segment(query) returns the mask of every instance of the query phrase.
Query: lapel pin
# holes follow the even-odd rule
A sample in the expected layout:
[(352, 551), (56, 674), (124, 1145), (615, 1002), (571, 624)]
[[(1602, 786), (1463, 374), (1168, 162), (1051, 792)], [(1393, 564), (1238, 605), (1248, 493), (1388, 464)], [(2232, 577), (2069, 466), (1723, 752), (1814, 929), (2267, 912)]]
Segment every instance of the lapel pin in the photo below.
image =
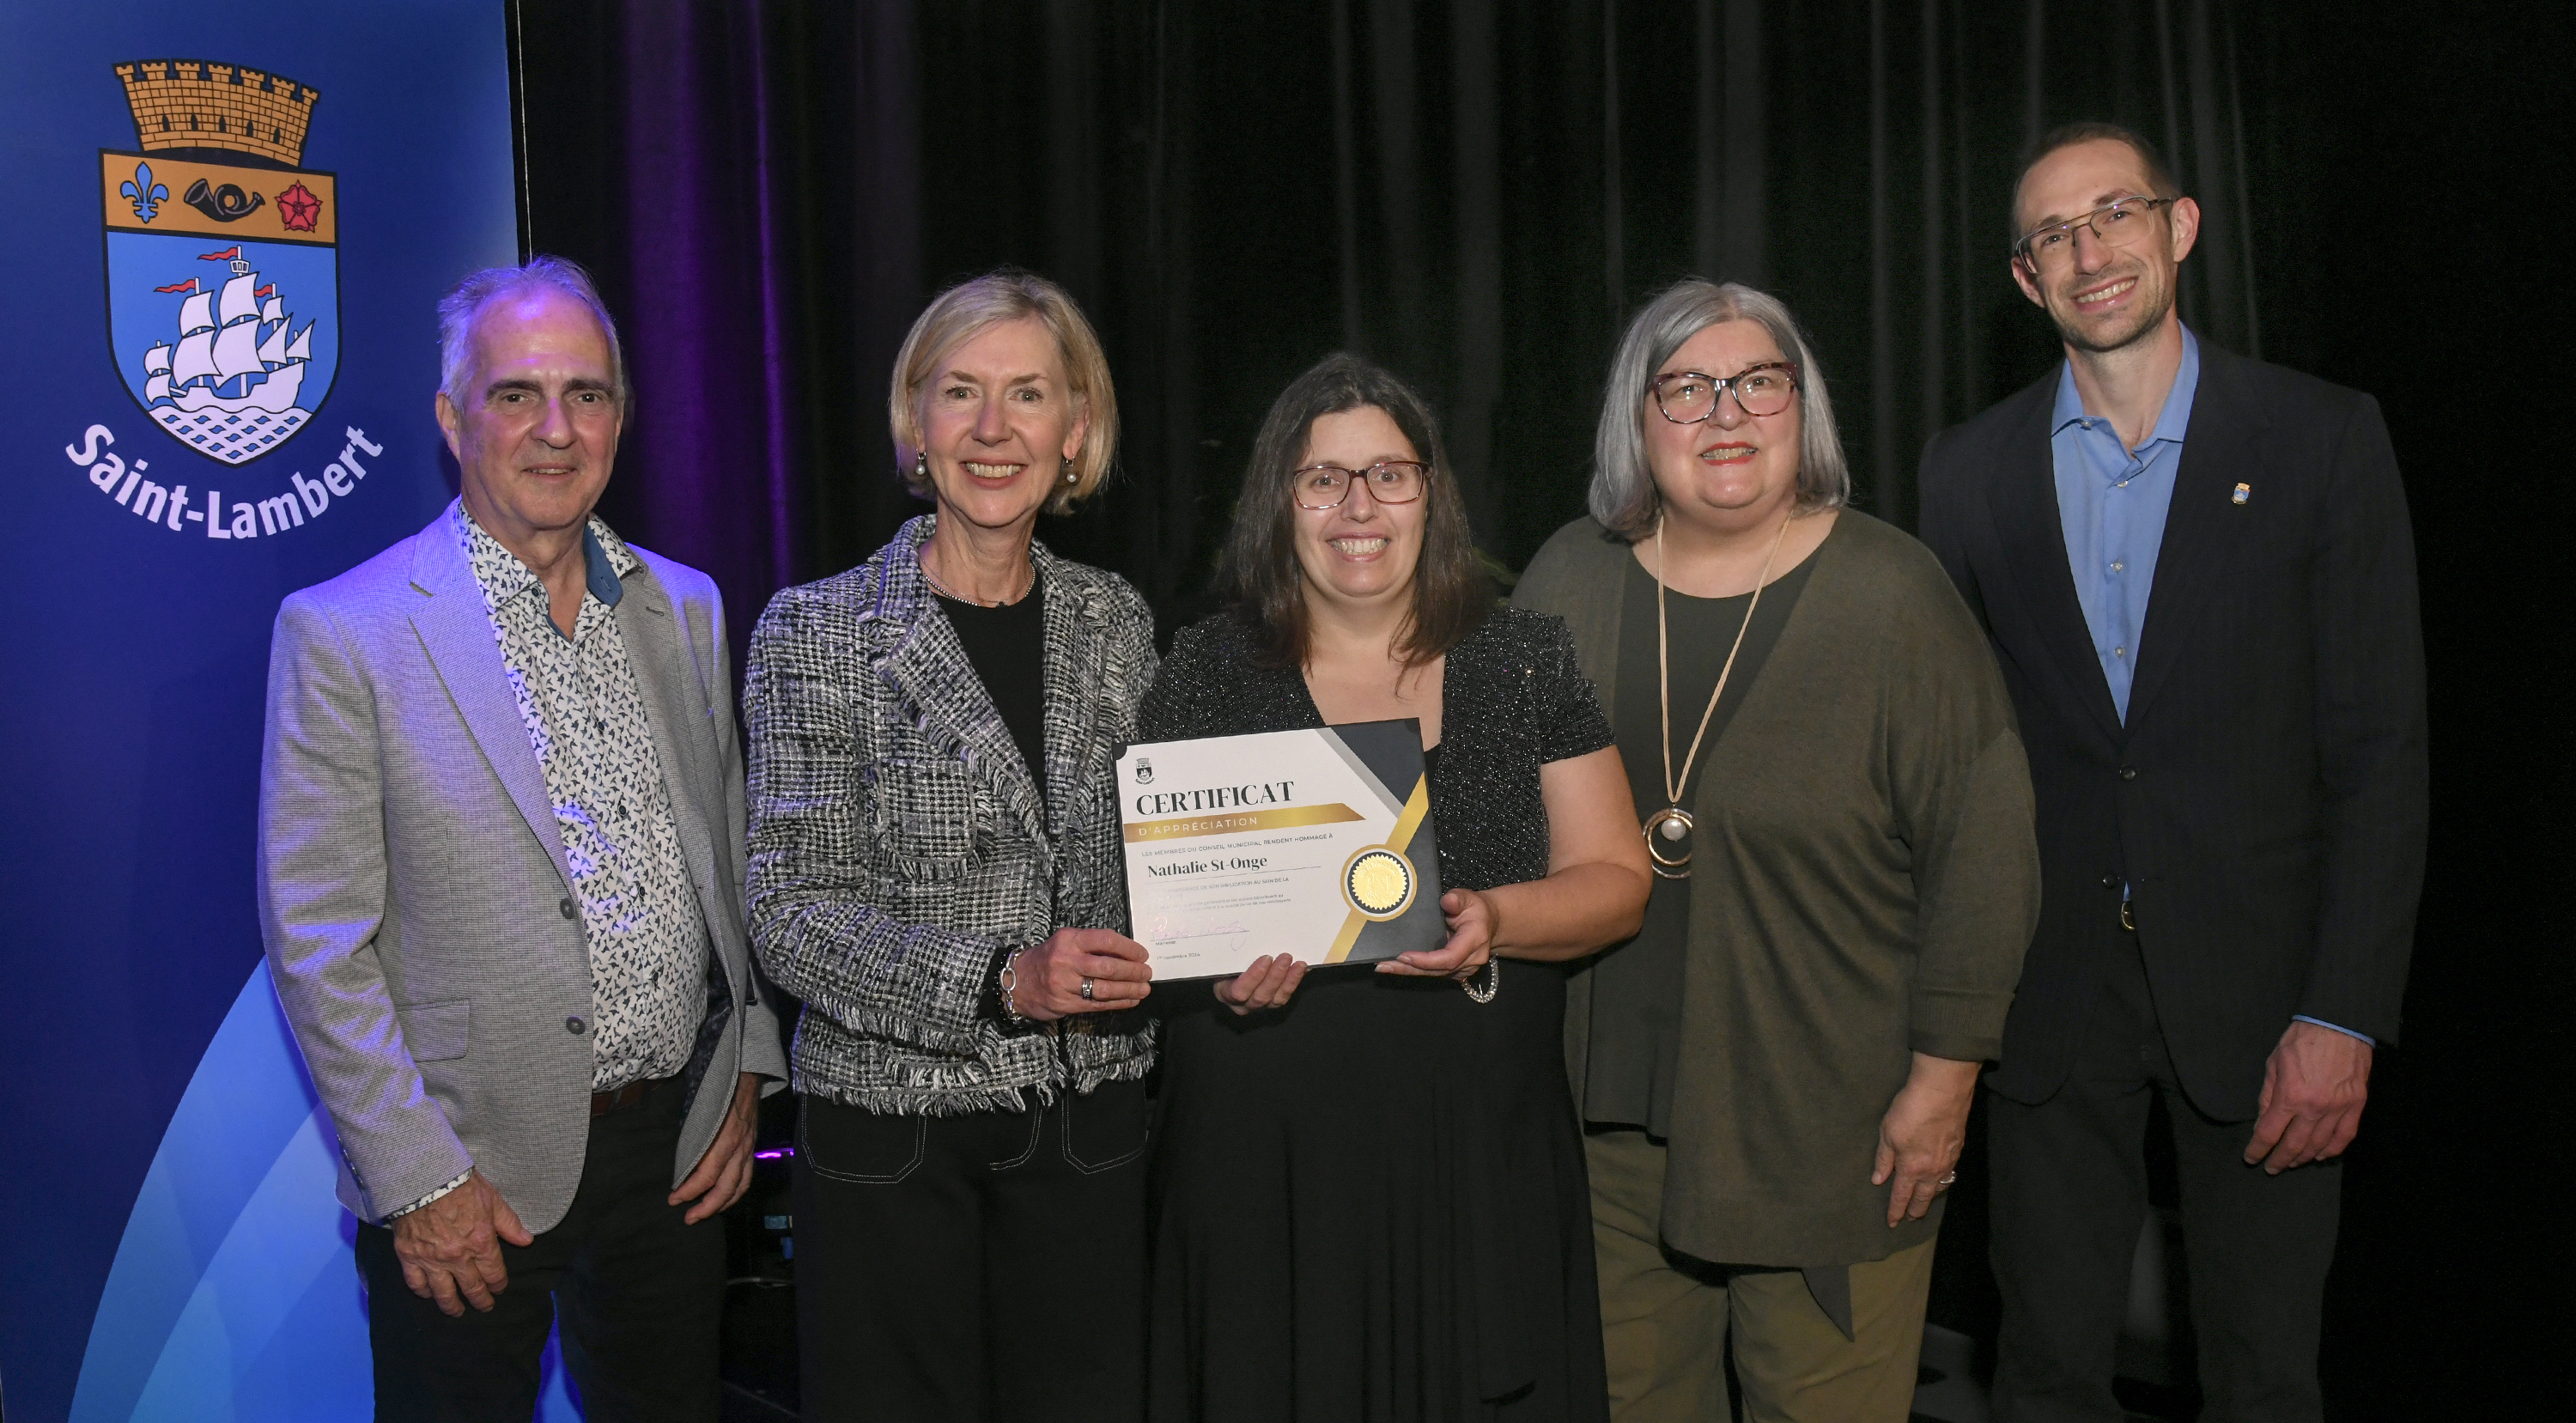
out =
[(2241, 482), (2236, 484), (2232, 493), (2231, 499), (2234, 504), (2241, 505), (2248, 503), (2250, 496), (2250, 484)]

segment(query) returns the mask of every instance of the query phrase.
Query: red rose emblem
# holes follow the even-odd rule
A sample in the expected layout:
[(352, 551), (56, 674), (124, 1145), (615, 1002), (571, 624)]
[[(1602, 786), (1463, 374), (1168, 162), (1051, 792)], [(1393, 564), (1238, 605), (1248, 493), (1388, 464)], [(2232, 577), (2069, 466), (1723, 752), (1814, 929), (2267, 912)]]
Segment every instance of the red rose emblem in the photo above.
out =
[(275, 197), (276, 207), (284, 227), (291, 231), (310, 232), (315, 230), (322, 205), (320, 199), (303, 185), (300, 180)]

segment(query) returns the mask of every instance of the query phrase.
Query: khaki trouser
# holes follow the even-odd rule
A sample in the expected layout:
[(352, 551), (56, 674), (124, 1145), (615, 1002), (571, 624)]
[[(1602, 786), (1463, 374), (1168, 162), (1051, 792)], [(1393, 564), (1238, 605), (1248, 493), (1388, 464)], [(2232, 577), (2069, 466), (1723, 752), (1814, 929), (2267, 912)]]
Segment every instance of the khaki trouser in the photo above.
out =
[(1668, 1253), (1658, 1238), (1666, 1149), (1639, 1130), (1589, 1133), (1586, 1140), (1611, 1410), (1620, 1423), (1723, 1419), (1729, 1414), (1723, 1358), (1731, 1329), (1746, 1423), (1903, 1423), (1911, 1413), (1933, 1257), (1933, 1241), (1849, 1269), (1855, 1339), (1847, 1339), (1815, 1301), (1800, 1271), (1728, 1269)]

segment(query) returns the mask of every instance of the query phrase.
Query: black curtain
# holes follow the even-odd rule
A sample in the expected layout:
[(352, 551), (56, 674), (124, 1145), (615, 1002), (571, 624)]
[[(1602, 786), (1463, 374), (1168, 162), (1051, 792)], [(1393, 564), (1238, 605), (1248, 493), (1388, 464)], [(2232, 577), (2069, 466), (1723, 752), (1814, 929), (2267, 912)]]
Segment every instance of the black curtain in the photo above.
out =
[[(1368, 353), (1420, 385), (1442, 412), (1480, 539), (1511, 567), (1579, 508), (1603, 362), (1626, 312), (1660, 285), (1693, 272), (1774, 289), (1809, 325), (1844, 417), (1865, 508), (1910, 525), (1913, 460), (1925, 437), (2034, 377), (2053, 348), (2003, 274), (2004, 198), (2016, 153), (2044, 125), (2074, 114), (2109, 115), (2160, 140), (2211, 216), (2183, 295), (2188, 317), (2211, 338), (2260, 355), (2265, 339), (2251, 242), (2280, 191), (2247, 175), (2279, 142), (2258, 101), (2285, 88), (2284, 36), (2210, 0), (1969, 6), (1965, 0), (1452, 5), (1352, 0), (1283, 7), (1201, 7), (1119, 0), (867, 6), (522, 0), (531, 242), (593, 261), (633, 325), (646, 401), (634, 439), (671, 460), (611, 496), (631, 523), (659, 496), (711, 558), (757, 562), (773, 584), (847, 566), (905, 515), (877, 405), (888, 354), (931, 290), (1006, 262), (1064, 281), (1103, 329), (1122, 388), (1123, 478), (1091, 513), (1047, 531), (1063, 551), (1130, 572), (1160, 609), (1195, 607), (1253, 427), (1296, 371), (1336, 347)], [(760, 465), (753, 499), (719, 510), (692, 469), (716, 460)], [(656, 397), (675, 391), (740, 412), (720, 440)], [(758, 523), (728, 543), (698, 525)]]
[[(2151, 0), (1316, 1), (1259, 7), (1128, 0), (953, 0), (855, 5), (752, 0), (516, 0), (530, 244), (591, 263), (626, 323), (641, 397), (606, 511), (630, 536), (718, 573), (740, 633), (772, 589), (852, 565), (919, 507), (895, 486), (883, 395), (894, 345), (933, 290), (1005, 262), (1064, 281), (1104, 333), (1126, 428), (1119, 481), (1083, 511), (1039, 530), (1057, 550), (1129, 576), (1170, 623), (1197, 615), (1254, 426), (1284, 382), (1330, 349), (1360, 350), (1417, 382), (1442, 413), (1481, 542), (1513, 568), (1581, 505), (1604, 364), (1624, 314), (1659, 285), (1694, 272), (1779, 293), (1808, 325), (1840, 410), (1864, 508), (1911, 526), (1914, 462), (1926, 435), (2053, 371), (2054, 338), (2005, 276), (2006, 192), (2020, 147), (2044, 127), (2083, 116), (2127, 123), (2158, 142), (2207, 217), (2181, 300), (2204, 338), (2377, 394), (2387, 411), (2416, 514), (2434, 689), (2436, 835), (2404, 1048), (2382, 1054), (2350, 1181), (2327, 1339), (2329, 1392), (2341, 1417), (2441, 1417), (2532, 1372), (2557, 1296), (2538, 1289), (2563, 1251), (2538, 1208), (2560, 1136), (2572, 991), (2564, 926), (2571, 720), (2540, 688), (2567, 643), (2538, 577), (2566, 567), (2556, 470), (2538, 432), (2559, 409), (2564, 92), (2563, 8)], [(1972, 1191), (1946, 1231), (1936, 1316), (1975, 1332), (1990, 1309)]]
[(1253, 430), (1271, 398), (1299, 369), (1336, 347), (1367, 353), (1417, 383), (1441, 410), (1480, 539), (1512, 567), (1580, 508), (1603, 363), (1624, 317), (1646, 294), (1687, 273), (1743, 280), (1781, 293), (1810, 326), (1839, 401), (1866, 508), (1910, 525), (1913, 464), (1924, 438), (2033, 377), (2052, 347), (2004, 275), (2004, 198), (2016, 153), (2045, 124), (2079, 112), (2117, 117), (2166, 143), (2194, 190), (2223, 194), (2185, 297), (2192, 320), (2224, 344), (2260, 348), (2243, 209), (2246, 133), (2237, 17), (2207, 0), (2167, 4), (1765, 3), (1452, 5), (1350, 0), (1284, 7), (1199, 7), (1089, 0), (1034, 5), (964, 2), (920, 10), (921, 242), (927, 286), (1015, 260), (1063, 279), (1108, 332), (1130, 421), (1125, 482), (1095, 519), (1049, 535), (1069, 551), (1133, 571), (1159, 607), (1182, 606), (1203, 582)]

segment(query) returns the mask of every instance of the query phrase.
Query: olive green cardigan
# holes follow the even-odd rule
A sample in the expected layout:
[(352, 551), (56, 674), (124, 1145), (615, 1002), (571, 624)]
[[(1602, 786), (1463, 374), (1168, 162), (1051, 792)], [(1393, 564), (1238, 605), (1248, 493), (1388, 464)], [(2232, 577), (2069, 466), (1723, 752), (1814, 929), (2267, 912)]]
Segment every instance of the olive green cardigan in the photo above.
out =
[[(1993, 1058), (2040, 903), (2032, 792), (2007, 693), (1982, 633), (1933, 556), (1907, 534), (1848, 508), (1817, 552), (1806, 587), (1752, 688), (1697, 774), (1689, 930), (1662, 1227), (1667, 1244), (1706, 1261), (1821, 1268), (1877, 1260), (1933, 1237), (1940, 1214), (1890, 1230), (1886, 1187), (1869, 1183), (1881, 1117), (1908, 1075), (1913, 1051), (1966, 1061)], [(1563, 617), (1614, 726), (1622, 583), (1631, 550), (1587, 518), (1560, 529), (1533, 560), (1514, 594), (1516, 604)], [(1582, 1100), (1591, 1016), (1589, 967), (1571, 979), (1566, 1047), (1577, 1100)]]

